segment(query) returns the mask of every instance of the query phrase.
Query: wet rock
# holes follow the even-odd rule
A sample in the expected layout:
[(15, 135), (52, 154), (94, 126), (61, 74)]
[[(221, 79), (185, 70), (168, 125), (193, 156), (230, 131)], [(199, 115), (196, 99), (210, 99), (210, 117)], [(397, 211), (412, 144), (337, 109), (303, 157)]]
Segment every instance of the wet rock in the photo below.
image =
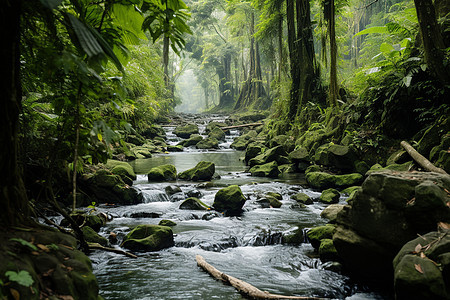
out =
[[(102, 213), (96, 214), (91, 214), (80, 212), (75, 212), (70, 215), (75, 222), (78, 226), (88, 226), (96, 232), (98, 232), (106, 223), (107, 219), (106, 215)], [(67, 227), (71, 226), (68, 220), (64, 218), (61, 222), (61, 226), (66, 227)]]
[[(114, 160), (108, 160), (106, 166), (106, 167), (110, 168), (113, 174), (121, 176), (121, 177), (124, 181), (129, 180), (133, 181), (137, 178), (135, 173), (131, 165), (126, 162)], [(130, 185), (128, 182), (127, 183)]]
[(332, 239), (333, 235), (336, 230), (336, 226), (330, 224), (326, 224), (328, 225), (315, 227), (307, 231), (307, 237), (311, 244), (315, 249), (319, 249), (322, 240), (327, 239)]
[(449, 276), (450, 266), (448, 258), (450, 257), (450, 236), (444, 232), (430, 232), (407, 243), (403, 246), (393, 261), (394, 273), (394, 284), (396, 299), (450, 299), (450, 278)]
[(183, 152), (183, 146), (181, 145), (167, 145), (167, 151), (170, 152)]
[(201, 219), (204, 220), (208, 221), (212, 219), (218, 217), (222, 217), (220, 216), (222, 215), (217, 212), (210, 211), (212, 212), (205, 213), (202, 217)]
[(213, 205), (214, 209), (220, 212), (224, 212), (228, 215), (234, 215), (242, 213), (242, 208), (246, 201), (246, 199), (241, 190), (239, 186), (235, 185), (230, 185), (230, 186), (222, 189), (217, 192), (215, 196)]
[(194, 124), (184, 124), (186, 125), (181, 125), (177, 126), (173, 132), (176, 135), (181, 138), (185, 138), (185, 139), (189, 138), (192, 134), (197, 134), (199, 133), (198, 126)]
[(177, 145), (185, 147), (194, 146), (198, 143), (203, 140), (203, 137), (201, 135), (197, 134), (192, 134), (189, 138), (183, 141), (182, 141)]
[(179, 174), (178, 173), (178, 178), (183, 180), (202, 181), (207, 181), (212, 179), (214, 175), (215, 171), (215, 164), (211, 162), (201, 161), (194, 168), (190, 169), (187, 170)]
[(133, 213), (125, 214), (126, 217), (135, 218), (159, 218), (161, 215), (157, 213), (153, 212), (135, 212)]
[[(385, 280), (393, 275), (392, 260), (404, 244), (417, 236), (417, 233), (424, 234), (435, 229), (438, 222), (450, 222), (449, 196), (439, 190), (450, 189), (450, 176), (434, 173), (381, 171), (373, 173), (365, 180), (361, 188), (355, 192), (351, 205), (346, 205), (338, 215), (337, 222), (338, 228), (333, 238), (335, 246), (345, 266), (363, 278), (374, 280)], [(369, 269), (376, 268), (369, 273), (365, 272)], [(368, 262), (367, 257), (373, 258)]]
[(175, 180), (177, 177), (177, 172), (175, 166), (170, 164), (165, 164), (167, 165), (161, 165), (157, 167), (153, 167), (149, 172), (147, 175), (148, 177), (148, 181), (168, 181)]
[(199, 149), (219, 149), (219, 143), (217, 139), (213, 137), (209, 137), (200, 141), (196, 144), (196, 148)]
[(137, 134), (129, 134), (131, 135), (127, 135), (127, 137), (125, 139), (126, 142), (136, 145), (142, 145), (147, 141), (143, 137)]
[(182, 191), (182, 190), (179, 186), (171, 185), (172, 186), (167, 186), (165, 189), (166, 194), (169, 196), (171, 196), (177, 193), (181, 193)]
[(338, 260), (339, 258), (335, 247), (331, 238), (327, 239), (322, 239), (318, 250), (320, 258), (323, 261), (331, 261)]
[(291, 199), (295, 200), (299, 203), (307, 205), (313, 204), (313, 201), (307, 194), (303, 193), (298, 193), (296, 194), (291, 196)]
[(281, 194), (276, 192), (267, 192), (266, 195), (267, 196), (273, 197), (277, 199), (278, 200), (282, 200), (282, 198), (283, 198)]
[(291, 244), (298, 245), (304, 242), (305, 239), (304, 232), (303, 228), (297, 228), (294, 232), (289, 234), (283, 235), (283, 237), (282, 242), (286, 244)]
[(224, 141), (225, 139), (225, 134), (223, 130), (218, 127), (215, 127), (213, 130), (208, 133), (208, 137), (211, 138), (213, 138), (219, 141)]
[(177, 225), (174, 221), (164, 219), (162, 220), (158, 223), (158, 225), (163, 226), (173, 227)]
[(209, 206), (208, 206), (197, 198), (195, 197), (189, 197), (189, 198), (182, 202), (180, 205), (179, 209), (190, 210), (205, 210), (209, 209)]
[(139, 146), (133, 147), (130, 149), (135, 157), (138, 159), (152, 158), (152, 152), (159, 152), (155, 149), (158, 149), (153, 145), (154, 146), (149, 146), (148, 144), (145, 146)]
[(247, 146), (244, 159), (247, 165), (249, 161), (250, 161), (250, 159), (254, 158), (265, 151), (266, 149), (267, 148), (263, 145), (259, 143), (251, 143)]
[(263, 153), (249, 160), (249, 166), (252, 167), (258, 165), (267, 164), (267, 163), (275, 161), (280, 164), (289, 163), (286, 152), (282, 146), (278, 146), (267, 150)]
[(272, 162), (261, 165), (256, 165), (252, 167), (249, 171), (250, 172), (252, 176), (262, 177), (266, 177), (277, 178), (280, 173), (280, 171), (276, 162), (277, 161), (272, 161)]
[(80, 229), (82, 230), (85, 241), (89, 243), (97, 243), (103, 246), (107, 246), (108, 244), (108, 240), (104, 237), (101, 236), (89, 226), (84, 226)]
[(320, 202), (327, 204), (335, 204), (339, 202), (340, 195), (339, 191), (336, 190), (332, 188), (331, 188), (323, 191), (319, 199)]
[(357, 159), (356, 153), (348, 146), (338, 145), (333, 143), (329, 143), (321, 146), (316, 150), (314, 158), (316, 164), (332, 167), (342, 170), (354, 170), (354, 163)]
[(321, 217), (329, 220), (329, 223), (336, 223), (337, 217), (340, 212), (344, 209), (344, 205), (340, 204), (332, 204), (330, 205), (329, 205), (324, 209), (320, 215)]
[(189, 190), (185, 192), (186, 196), (190, 197), (194, 197), (199, 198), (203, 196), (203, 193), (201, 191), (194, 189), (190, 189), (192, 190)]
[(214, 122), (210, 122), (206, 125), (205, 132), (208, 134), (213, 130), (216, 128), (218, 128), (223, 131), (223, 130), (219, 128), (229, 126), (226, 123), (222, 122), (218, 122), (212, 121)]
[(125, 237), (121, 245), (123, 247), (135, 251), (158, 251), (165, 248), (171, 247), (174, 245), (173, 234), (171, 227), (156, 225), (139, 225), (131, 230)]
[(343, 188), (352, 186), (360, 184), (363, 180), (363, 176), (359, 173), (355, 173), (340, 175), (335, 175), (323, 172), (307, 172), (306, 175), (306, 180), (311, 187), (319, 189), (334, 188)]
[(142, 131), (142, 135), (148, 139), (153, 139), (156, 137), (160, 137), (164, 138), (166, 136), (166, 132), (165, 131), (161, 126), (157, 125), (153, 125), (147, 128)]
[(295, 146), (293, 138), (289, 136), (285, 135), (280, 135), (273, 137), (269, 142), (269, 147), (272, 148), (276, 147), (277, 146), (282, 146), (287, 153), (293, 151)]
[(282, 202), (278, 199), (277, 198), (272, 196), (266, 195), (265, 198), (268, 199), (270, 207), (275, 208), (280, 208), (282, 206)]
[(238, 150), (245, 150), (248, 144), (255, 141), (255, 137), (256, 138), (258, 134), (255, 130), (251, 130), (246, 133), (236, 138), (230, 146), (232, 148)]
[(302, 147), (300, 147), (290, 152), (289, 152), (288, 156), (289, 160), (293, 163), (299, 164), (300, 163), (304, 163), (308, 165), (310, 164), (310, 159), (309, 154), (307, 149)]

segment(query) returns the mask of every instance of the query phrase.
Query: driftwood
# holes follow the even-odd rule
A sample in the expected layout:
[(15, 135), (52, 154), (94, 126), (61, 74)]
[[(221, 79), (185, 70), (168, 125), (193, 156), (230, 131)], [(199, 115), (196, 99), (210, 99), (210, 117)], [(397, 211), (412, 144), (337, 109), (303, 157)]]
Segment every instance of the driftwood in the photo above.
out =
[(431, 172), (435, 172), (443, 174), (447, 174), (446, 171), (433, 165), (431, 162), (415, 150), (410, 144), (405, 141), (401, 141), (401, 145), (412, 158), (422, 167), (426, 170)]
[(273, 294), (263, 291), (262, 291), (257, 288), (246, 282), (226, 274), (218, 270), (214, 267), (206, 262), (204, 258), (200, 255), (196, 255), (197, 265), (207, 272), (213, 277), (225, 283), (229, 284), (235, 288), (241, 293), (251, 298), (256, 299), (324, 299), (322, 298), (309, 297), (295, 296), (289, 296)]
[(247, 124), (238, 125), (223, 127), (218, 127), (221, 128), (223, 130), (233, 129), (237, 128), (241, 128), (255, 126), (259, 126), (264, 124), (262, 123), (251, 123)]
[(128, 257), (133, 258), (138, 258), (138, 256), (128, 252), (118, 249), (113, 248), (105, 247), (97, 243), (88, 243), (90, 251), (95, 249), (97, 250), (101, 250), (115, 253), (122, 254)]

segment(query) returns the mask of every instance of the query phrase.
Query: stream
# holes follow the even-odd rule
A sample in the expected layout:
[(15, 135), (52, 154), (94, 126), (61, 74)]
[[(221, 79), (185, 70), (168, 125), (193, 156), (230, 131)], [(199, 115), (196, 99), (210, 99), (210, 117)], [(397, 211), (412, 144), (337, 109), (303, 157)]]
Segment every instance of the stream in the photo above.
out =
[[(187, 147), (184, 152), (155, 155), (148, 159), (137, 160), (131, 163), (139, 175), (133, 186), (142, 191), (146, 203), (111, 208), (100, 206), (99, 210), (115, 216), (99, 233), (106, 236), (112, 231), (117, 233), (119, 242), (133, 226), (141, 224), (158, 224), (161, 219), (170, 219), (178, 224), (173, 227), (175, 246), (158, 252), (138, 253), (138, 259), (131, 259), (115, 253), (95, 251), (90, 256), (100, 287), (100, 293), (106, 300), (169, 299), (244, 299), (235, 289), (214, 279), (196, 265), (195, 256), (199, 253), (209, 263), (221, 271), (248, 282), (262, 290), (277, 294), (288, 295), (325, 297), (335, 299), (388, 299), (383, 295), (356, 283), (347, 276), (330, 270), (331, 263), (322, 263), (307, 240), (299, 246), (281, 244), (282, 235), (293, 231), (297, 228), (309, 228), (327, 223), (319, 216), (325, 205), (317, 202), (302, 209), (290, 196), (295, 193), (303, 192), (317, 199), (321, 194), (305, 187), (304, 177), (299, 174), (273, 179), (250, 176), (242, 160), (243, 152), (230, 149), (230, 143), (240, 133), (233, 130), (218, 150), (199, 150)], [(198, 196), (205, 204), (212, 205), (215, 193), (221, 188), (233, 184), (239, 185), (247, 199), (242, 216), (225, 217), (213, 211), (179, 210), (179, 205), (189, 196)], [(220, 178), (213, 180), (211, 184), (182, 181), (149, 183), (145, 174), (154, 166), (165, 164), (174, 164), (178, 173), (193, 167), (201, 160), (214, 162)], [(261, 208), (256, 196), (270, 191), (282, 194), (283, 199), (281, 208)], [(224, 121), (224, 116), (205, 116), (192, 119), (199, 125), (201, 134), (208, 121)], [(165, 126), (168, 143), (175, 145), (181, 140), (172, 133), (176, 126)], [(180, 186), (183, 191), (170, 197), (165, 191), (167, 186)], [(345, 203), (345, 199), (341, 197), (340, 203)]]

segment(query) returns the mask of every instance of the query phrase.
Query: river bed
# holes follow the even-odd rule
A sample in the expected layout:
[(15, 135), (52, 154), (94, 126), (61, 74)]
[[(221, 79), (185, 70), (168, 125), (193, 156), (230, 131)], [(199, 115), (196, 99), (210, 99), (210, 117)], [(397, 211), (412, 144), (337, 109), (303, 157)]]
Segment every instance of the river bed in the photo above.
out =
[[(195, 255), (200, 254), (208, 262), (223, 272), (248, 282), (262, 290), (277, 294), (288, 295), (325, 297), (335, 299), (387, 299), (382, 295), (359, 285), (345, 275), (329, 270), (330, 263), (322, 263), (308, 241), (298, 246), (282, 244), (282, 235), (300, 228), (306, 229), (327, 223), (319, 216), (325, 205), (318, 202), (303, 208), (290, 198), (293, 193), (303, 192), (317, 199), (321, 193), (305, 188), (304, 179), (300, 174), (274, 180), (250, 176), (242, 160), (244, 153), (230, 149), (229, 145), (238, 132), (234, 132), (220, 145), (221, 149), (213, 151), (202, 151), (190, 148), (183, 152), (156, 155), (150, 159), (138, 160), (132, 164), (139, 175), (133, 186), (142, 191), (146, 203), (112, 208), (100, 206), (100, 210), (115, 216), (100, 233), (106, 236), (112, 231), (118, 234), (119, 241), (136, 224), (158, 224), (161, 219), (170, 219), (178, 224), (173, 227), (175, 246), (158, 252), (140, 253), (138, 259), (130, 259), (118, 254), (96, 251), (90, 256), (100, 287), (100, 293), (106, 300), (167, 299), (244, 299), (235, 289), (214, 279), (196, 266)], [(247, 199), (242, 216), (227, 217), (212, 211), (179, 210), (179, 205), (190, 195), (198, 194), (204, 203), (212, 205), (215, 193), (221, 188), (233, 184), (239, 185)], [(214, 162), (220, 179), (215, 179), (209, 184), (182, 181), (149, 183), (145, 174), (151, 167), (163, 164), (174, 164), (178, 172), (191, 168), (202, 160)], [(280, 193), (283, 197), (281, 208), (262, 208), (256, 197), (270, 191)], [(173, 199), (165, 191), (165, 187), (178, 185), (184, 192)], [(180, 140), (171, 133), (175, 127), (167, 126), (166, 130), (169, 143), (175, 144)], [(200, 124), (200, 130), (204, 130), (204, 124)], [(342, 196), (340, 202), (346, 203)]]

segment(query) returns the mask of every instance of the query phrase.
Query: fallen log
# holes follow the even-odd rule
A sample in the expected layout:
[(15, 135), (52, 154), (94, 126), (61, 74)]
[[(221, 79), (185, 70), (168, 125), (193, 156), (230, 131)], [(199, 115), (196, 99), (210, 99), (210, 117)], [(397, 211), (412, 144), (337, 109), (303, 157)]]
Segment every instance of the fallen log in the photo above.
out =
[(101, 250), (115, 253), (124, 255), (131, 258), (138, 258), (138, 256), (128, 252), (118, 249), (107, 247), (101, 245), (97, 243), (88, 243), (89, 249), (94, 250), (94, 249), (99, 250)]
[(206, 262), (204, 258), (200, 255), (196, 255), (197, 265), (207, 272), (213, 277), (225, 283), (229, 284), (235, 288), (241, 293), (253, 299), (316, 299), (325, 299), (323, 298), (310, 297), (294, 296), (288, 296), (282, 295), (272, 294), (268, 292), (262, 291), (250, 284), (246, 282), (226, 274), (218, 270), (214, 267)]
[(221, 128), (223, 130), (233, 129), (237, 128), (241, 128), (255, 126), (259, 126), (264, 124), (262, 123), (251, 123), (247, 124), (238, 125), (223, 127), (218, 127)]
[(412, 158), (422, 167), (426, 170), (432, 172), (434, 172), (448, 175), (445, 170), (442, 169), (435, 166), (427, 159), (415, 150), (410, 144), (405, 141), (401, 141), (401, 145)]

